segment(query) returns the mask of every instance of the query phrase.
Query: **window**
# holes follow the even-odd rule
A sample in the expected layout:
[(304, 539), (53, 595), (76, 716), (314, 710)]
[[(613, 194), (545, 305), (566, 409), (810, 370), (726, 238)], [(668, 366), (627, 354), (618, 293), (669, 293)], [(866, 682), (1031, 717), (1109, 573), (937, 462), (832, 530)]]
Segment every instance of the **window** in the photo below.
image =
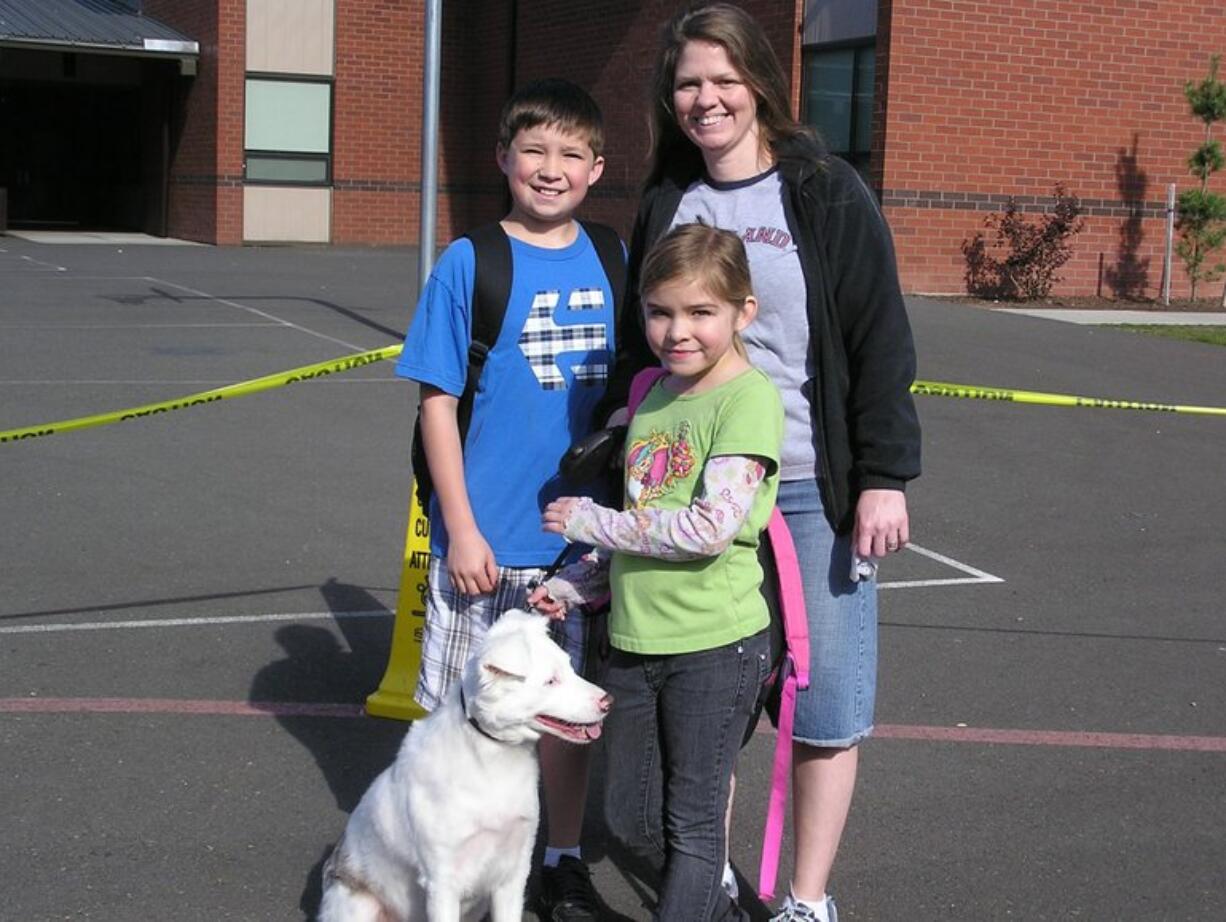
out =
[(331, 180), (332, 85), (330, 81), (259, 76), (247, 78), (246, 85), (245, 125), (245, 177), (248, 182), (264, 184), (327, 185)]
[(803, 119), (816, 128), (831, 151), (852, 163), (864, 175), (869, 169), (873, 107), (875, 48), (871, 43), (851, 47), (806, 48), (804, 59), (804, 74)]

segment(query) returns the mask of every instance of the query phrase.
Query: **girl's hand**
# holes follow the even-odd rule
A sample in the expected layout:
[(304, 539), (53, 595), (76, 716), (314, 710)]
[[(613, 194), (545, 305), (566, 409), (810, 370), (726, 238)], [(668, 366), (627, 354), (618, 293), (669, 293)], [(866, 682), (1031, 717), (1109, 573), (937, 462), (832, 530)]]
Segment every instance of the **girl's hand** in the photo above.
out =
[(493, 591), (497, 583), (497, 566), (491, 549), (479, 531), (474, 529), (470, 532), (451, 535), (446, 562), (447, 571), (452, 584), (463, 593), (471, 595), (487, 594)]
[(864, 490), (858, 499), (852, 538), (852, 549), (861, 557), (884, 557), (889, 553), (896, 552), (906, 547), (909, 541), (909, 523), (905, 495), (902, 491), (885, 489)]
[(542, 530), (548, 532), (564, 535), (567, 521), (572, 511), (579, 501), (576, 497), (562, 497), (549, 503), (542, 514)]
[(557, 601), (551, 598), (546, 587), (542, 584), (532, 591), (527, 598), (527, 604), (537, 611), (553, 620), (564, 620), (566, 615), (566, 607), (565, 603)]

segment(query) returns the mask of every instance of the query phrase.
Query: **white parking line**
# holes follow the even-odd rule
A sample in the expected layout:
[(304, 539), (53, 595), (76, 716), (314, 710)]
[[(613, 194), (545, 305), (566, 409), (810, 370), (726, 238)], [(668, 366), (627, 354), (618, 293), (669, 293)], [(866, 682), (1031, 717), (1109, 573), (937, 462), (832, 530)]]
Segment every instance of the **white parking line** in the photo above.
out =
[(26, 255), (20, 255), (19, 259), (36, 265), (42, 267), (46, 267), (46, 270), (58, 272), (64, 272), (68, 271), (66, 267), (56, 265), (42, 261)]
[(166, 280), (148, 276), (149, 281), (173, 287), (197, 297), (205, 298), (224, 305), (248, 312), (301, 332), (338, 344), (357, 351), (364, 351), (364, 347), (315, 331), (256, 308), (234, 301), (217, 297), (208, 293)]
[[(232, 624), (249, 624), (275, 622), (392, 618), (395, 614), (387, 609), (344, 612), (323, 611), (186, 618), (108, 621), (97, 621), (0, 626), (0, 635), (57, 633), (108, 630), (183, 627), (202, 627)], [(907, 549), (969, 575), (959, 578), (892, 581), (879, 583), (878, 589), (921, 588), (958, 585), (1004, 583), (1003, 579), (941, 554), (910, 543)]]
[(879, 582), (878, 589), (915, 588), (923, 588), (937, 586), (1002, 583), (1004, 579), (912, 543), (909, 543), (907, 549), (969, 575), (966, 577), (957, 578)]
[(68, 282), (91, 281), (149, 281), (149, 276), (101, 275), (83, 275), (71, 274), (63, 276), (55, 276), (52, 278)]
[(347, 612), (308, 612), (164, 619), (87, 622), (0, 626), (0, 634), (28, 634), (127, 629), (138, 629), (176, 627), (194, 627), (230, 624), (272, 622), (390, 618), (394, 613), (385, 609)]

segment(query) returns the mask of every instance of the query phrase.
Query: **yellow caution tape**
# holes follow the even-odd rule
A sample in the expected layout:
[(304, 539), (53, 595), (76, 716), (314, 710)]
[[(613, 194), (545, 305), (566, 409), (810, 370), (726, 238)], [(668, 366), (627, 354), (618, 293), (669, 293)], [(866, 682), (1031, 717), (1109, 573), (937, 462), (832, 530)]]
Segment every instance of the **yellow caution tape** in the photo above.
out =
[(911, 392), (918, 395), (937, 396), (1053, 406), (1137, 410), (1173, 413), (1226, 416), (1226, 407), (1188, 406), (1046, 393), (917, 380), (911, 385)]
[(160, 414), (202, 406), (222, 400), (252, 394), (302, 381), (345, 372), (397, 356), (402, 350), (402, 345), (395, 345), (325, 361), (174, 399), (121, 410), (24, 428), (0, 431), (0, 444), (35, 439), (75, 430), (145, 418)]
[[(191, 408), (347, 371), (399, 356), (403, 345), (394, 345), (295, 368), (254, 379), (165, 401), (99, 414), (11, 430), (0, 430), (0, 444), (25, 441), (81, 429), (134, 420)], [(1047, 393), (918, 380), (910, 386), (913, 394), (1054, 406), (1138, 410), (1175, 413), (1226, 416), (1226, 407), (1189, 406)]]

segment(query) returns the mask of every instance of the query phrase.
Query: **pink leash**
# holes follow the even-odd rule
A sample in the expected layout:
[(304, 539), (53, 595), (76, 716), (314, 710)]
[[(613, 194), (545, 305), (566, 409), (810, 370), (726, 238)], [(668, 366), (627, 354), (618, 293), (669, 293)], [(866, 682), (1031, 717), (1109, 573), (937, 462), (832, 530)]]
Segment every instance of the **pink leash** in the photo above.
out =
[[(793, 540), (781, 512), (775, 507), (767, 527), (778, 577), (780, 610), (783, 618), (786, 649), (775, 680), (782, 683), (771, 787), (766, 820), (758, 888), (762, 901), (773, 900), (784, 829), (792, 763), (792, 735), (797, 691), (808, 687), (810, 663), (807, 620), (800, 571)], [(659, 367), (646, 369), (637, 374), (631, 384), (627, 408), (632, 416), (651, 387), (666, 371)]]

